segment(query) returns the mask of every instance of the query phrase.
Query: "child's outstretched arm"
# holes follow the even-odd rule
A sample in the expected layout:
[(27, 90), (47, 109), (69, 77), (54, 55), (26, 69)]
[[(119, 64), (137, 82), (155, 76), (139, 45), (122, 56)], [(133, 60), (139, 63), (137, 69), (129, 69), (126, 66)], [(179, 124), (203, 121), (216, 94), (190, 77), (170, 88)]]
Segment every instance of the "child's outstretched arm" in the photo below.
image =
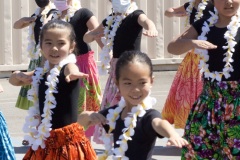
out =
[(104, 124), (102, 125), (106, 124), (106, 119), (102, 114), (92, 111), (83, 111), (80, 115), (79, 113), (78, 119), (78, 123), (85, 127), (90, 127), (88, 126), (99, 124)]
[(20, 29), (24, 28), (28, 26), (37, 19), (35, 18), (37, 17), (24, 17), (20, 19), (15, 22), (13, 26), (14, 29)]
[(184, 33), (175, 39), (173, 40), (169, 43), (167, 48), (169, 53), (173, 54), (178, 55), (185, 53), (192, 49), (196, 48), (203, 49), (213, 49), (217, 48), (217, 46), (205, 40), (197, 40), (198, 36), (198, 34), (194, 27), (192, 25), (191, 27), (187, 29)]
[(140, 14), (138, 18), (138, 22), (140, 26), (141, 25), (146, 31), (145, 31), (142, 33), (146, 36), (153, 37), (157, 37), (158, 35), (158, 30), (157, 32), (156, 27), (152, 20), (151, 20), (144, 14)]
[(182, 6), (178, 7), (173, 7), (169, 8), (166, 10), (165, 11), (165, 16), (168, 17), (182, 17), (187, 16), (186, 10), (185, 9), (183, 4)]
[(152, 121), (152, 126), (157, 133), (165, 137), (168, 137), (169, 139), (167, 145), (168, 146), (173, 145), (180, 148), (183, 146), (187, 145), (189, 143), (186, 140), (181, 137), (180, 136), (174, 129), (170, 123), (168, 121), (160, 119), (161, 118), (154, 118)]
[(13, 72), (9, 79), (9, 83), (15, 86), (20, 86), (27, 85), (31, 84), (32, 80), (32, 77), (34, 73), (34, 71), (28, 72), (14, 71), (16, 72)]
[(67, 82), (68, 82), (81, 78), (88, 78), (88, 74), (83, 73), (79, 71), (79, 68), (75, 65), (77, 64), (69, 63), (65, 68), (64, 73), (66, 77), (67, 78), (65, 78)]

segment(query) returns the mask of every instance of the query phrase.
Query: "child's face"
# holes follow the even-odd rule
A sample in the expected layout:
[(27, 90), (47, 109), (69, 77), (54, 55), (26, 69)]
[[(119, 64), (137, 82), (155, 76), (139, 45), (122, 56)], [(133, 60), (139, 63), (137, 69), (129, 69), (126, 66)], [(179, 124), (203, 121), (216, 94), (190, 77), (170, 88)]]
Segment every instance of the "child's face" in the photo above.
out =
[(150, 76), (150, 70), (148, 65), (138, 62), (133, 62), (135, 63), (130, 63), (122, 68), (120, 71), (120, 76), (118, 82), (116, 83), (118, 87), (121, 94), (124, 98), (128, 107), (136, 106), (137, 105), (141, 103), (148, 95), (153, 82), (153, 78), (151, 77)]
[(214, 4), (219, 13), (219, 15), (226, 17), (230, 17), (234, 16), (237, 12), (237, 11), (239, 8), (240, 0), (214, 0)]
[(50, 65), (53, 66), (57, 64), (68, 56), (68, 54), (73, 52), (74, 50), (75, 44), (71, 44), (69, 38), (70, 31), (66, 29), (53, 28), (45, 31), (42, 42), (42, 49), (44, 56), (47, 60), (49, 60)]

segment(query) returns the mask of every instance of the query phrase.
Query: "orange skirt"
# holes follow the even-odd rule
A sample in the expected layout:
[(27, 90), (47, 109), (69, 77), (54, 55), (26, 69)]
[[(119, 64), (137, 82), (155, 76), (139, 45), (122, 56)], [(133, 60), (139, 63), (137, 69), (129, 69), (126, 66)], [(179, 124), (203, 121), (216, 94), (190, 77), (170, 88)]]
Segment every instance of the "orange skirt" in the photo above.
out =
[(84, 130), (82, 126), (81, 127), (78, 123), (74, 123), (72, 124), (59, 129), (55, 129), (50, 132), (50, 137), (45, 141), (46, 145), (46, 146), (43, 150), (40, 146), (35, 152), (31, 147), (27, 152), (23, 159), (24, 160), (96, 160), (97, 158), (96, 154), (89, 141), (85, 136)]
[(192, 106), (201, 92), (203, 84), (200, 71), (198, 68), (199, 60), (199, 56), (193, 52), (195, 51), (193, 50), (187, 53), (187, 54), (180, 65), (175, 76), (172, 84), (167, 98), (164, 106), (162, 112), (162, 118), (167, 120), (172, 124), (174, 124), (175, 128), (184, 128), (189, 114), (192, 107)]

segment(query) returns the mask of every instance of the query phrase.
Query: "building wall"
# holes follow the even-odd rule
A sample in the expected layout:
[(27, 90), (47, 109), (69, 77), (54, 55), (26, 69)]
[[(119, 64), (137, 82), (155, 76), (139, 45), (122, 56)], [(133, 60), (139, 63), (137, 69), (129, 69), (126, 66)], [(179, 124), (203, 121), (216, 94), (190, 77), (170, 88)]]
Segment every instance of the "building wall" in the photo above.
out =
[[(0, 71), (26, 70), (29, 62), (26, 51), (27, 45), (27, 40), (28, 28), (23, 29), (19, 30), (13, 29), (14, 22), (22, 17), (31, 16), (34, 12), (36, 8), (35, 1), (33, 0), (0, 0), (0, 14), (2, 18), (0, 20)], [(150, 38), (143, 36), (142, 43), (142, 51), (148, 53), (152, 60), (154, 65), (166, 66), (161, 69), (167, 70), (171, 70), (171, 65), (176, 65), (180, 63), (184, 55), (180, 56), (175, 56), (168, 53), (166, 49), (168, 42), (174, 37), (178, 35), (182, 32), (184, 28), (185, 18), (171, 18), (164, 17), (164, 11), (169, 7), (174, 6), (178, 6), (186, 1), (186, 0), (177, 1), (173, 0), (136, 0), (138, 5), (156, 25), (159, 33), (159, 36), (156, 38)], [(100, 23), (111, 11), (110, 4), (107, 0), (81, 0), (82, 6), (90, 9), (98, 19)], [(97, 53), (99, 52), (99, 48), (94, 41), (91, 45), (93, 49), (96, 53), (94, 58), (98, 61)]]

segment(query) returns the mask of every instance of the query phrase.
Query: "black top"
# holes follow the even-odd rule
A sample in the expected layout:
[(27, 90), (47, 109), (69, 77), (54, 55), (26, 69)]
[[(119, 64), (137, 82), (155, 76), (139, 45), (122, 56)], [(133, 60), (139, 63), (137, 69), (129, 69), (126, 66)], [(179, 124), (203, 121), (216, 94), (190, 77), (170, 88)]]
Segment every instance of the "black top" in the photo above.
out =
[[(208, 12), (210, 11), (214, 13), (214, 6), (211, 2), (207, 2), (208, 4), (206, 6), (205, 10), (203, 11), (203, 15), (202, 19), (204, 16), (204, 18), (208, 18), (212, 15)], [(190, 15), (190, 26), (193, 22), (194, 24), (195, 16), (197, 14), (197, 10), (194, 6), (192, 12)], [(189, 5), (189, 2), (185, 3), (184, 5), (185, 11)]]
[[(127, 142), (128, 146), (128, 150), (124, 154), (131, 160), (151, 160), (152, 155), (153, 153), (153, 149), (155, 145), (156, 139), (157, 137), (162, 138), (162, 136), (155, 132), (153, 128), (151, 123), (154, 118), (161, 118), (160, 114), (157, 110), (151, 109), (146, 111), (146, 114), (142, 117), (138, 117), (137, 120), (137, 125), (134, 130), (135, 132), (136, 133), (132, 136), (132, 140)], [(119, 140), (119, 136), (122, 135), (122, 129), (125, 128), (124, 122), (125, 121), (120, 118), (116, 121), (116, 125), (115, 130), (112, 131), (113, 135), (114, 145), (115, 148), (119, 146), (116, 143), (117, 140)], [(119, 105), (114, 106), (106, 109), (99, 112), (100, 113), (104, 116), (106, 117), (107, 114), (109, 109), (114, 109)], [(108, 133), (109, 127), (108, 125), (104, 125), (104, 128)], [(120, 116), (122, 113), (121, 111)]]
[[(60, 72), (60, 74), (58, 78), (59, 79), (59, 83), (57, 85), (57, 89), (58, 93), (54, 93), (54, 97), (55, 97), (57, 104), (56, 108), (52, 109), (53, 114), (52, 115), (52, 122), (51, 120), (52, 125), (52, 129), (62, 128), (63, 127), (70, 124), (77, 122), (78, 108), (77, 100), (79, 96), (79, 81), (77, 80), (67, 83), (65, 79), (64, 70), (65, 66), (63, 66)], [(40, 113), (42, 116), (43, 112), (44, 105), (45, 99), (45, 92), (48, 88), (46, 84), (45, 86), (46, 77), (46, 73), (43, 78), (40, 82), (39, 89), (39, 103)]]
[[(36, 44), (37, 46), (39, 42), (39, 40), (40, 33), (42, 26), (42, 22), (40, 20), (42, 16), (40, 15), (42, 14), (38, 15), (35, 21), (34, 32), (34, 36)], [(56, 9), (52, 9), (47, 13), (47, 17), (51, 14), (57, 11)], [(36, 16), (35, 13), (30, 17)]]
[[(224, 37), (225, 32), (227, 31), (227, 27), (223, 28), (219, 28), (215, 26), (211, 27), (210, 26), (210, 30), (206, 36), (208, 41), (216, 45), (217, 45), (217, 49), (208, 50), (209, 54), (209, 61), (206, 63), (209, 64), (209, 70), (212, 71), (222, 71), (223, 67), (224, 69), (225, 62), (223, 62), (223, 58), (225, 57), (224, 53), (226, 53), (226, 50), (223, 49), (222, 46), (225, 46), (227, 42), (225, 38)], [(227, 80), (223, 75), (222, 80), (223, 81), (233, 81), (240, 80), (240, 35), (240, 31), (238, 28), (237, 36), (236, 34), (235, 40), (237, 43), (234, 48), (235, 48), (235, 53), (234, 51), (233, 56), (234, 62), (231, 63), (233, 67), (234, 71), (235, 72), (230, 72), (231, 78), (230, 76)], [(203, 24), (206, 19), (201, 19), (192, 24), (194, 28), (195, 28), (199, 36), (202, 32), (202, 28)]]
[[(127, 16), (122, 22), (118, 28), (116, 32), (116, 34), (114, 38), (113, 53), (113, 58), (119, 58), (122, 52), (129, 50), (140, 50), (141, 39), (142, 35), (142, 26), (139, 25), (138, 20), (139, 15), (145, 13), (141, 10), (137, 10)], [(106, 19), (101, 23), (105, 26), (107, 26), (106, 22), (107, 20)]]
[(70, 25), (71, 23), (73, 27), (76, 35), (76, 43), (77, 53), (75, 54), (79, 55), (88, 53), (91, 49), (89, 45), (83, 41), (83, 37), (84, 35), (88, 30), (87, 23), (89, 19), (93, 16), (93, 13), (89, 10), (85, 8), (82, 8), (77, 11), (76, 11), (74, 15), (70, 20)]

